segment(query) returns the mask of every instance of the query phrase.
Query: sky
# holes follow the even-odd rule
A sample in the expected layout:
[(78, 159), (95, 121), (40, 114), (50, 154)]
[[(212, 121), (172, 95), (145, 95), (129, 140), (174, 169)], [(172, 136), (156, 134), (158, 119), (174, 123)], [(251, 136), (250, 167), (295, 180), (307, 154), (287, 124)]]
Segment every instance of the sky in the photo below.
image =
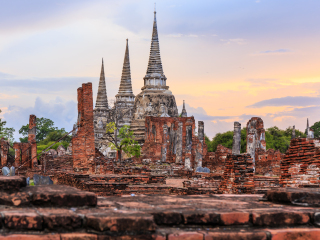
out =
[[(157, 0), (156, 6), (161, 58), (168, 85), (175, 96), (179, 112), (185, 99), (188, 115), (205, 122), (205, 132), (211, 139), (216, 133), (233, 130), (233, 121), (239, 121), (243, 128), (251, 117), (262, 117), (265, 128), (276, 126), (282, 129), (295, 125), (298, 130), (305, 131), (307, 117), (311, 125), (320, 120), (320, 48), (316, 46), (320, 43), (319, 17), (320, 0)], [(153, 21), (154, 1), (142, 0), (0, 0), (0, 107), (2, 111), (0, 117), (7, 121), (7, 126), (16, 128), (15, 141), (19, 138), (18, 131), (22, 125), (28, 124), (29, 114), (52, 119), (57, 127), (70, 131), (76, 121), (77, 111), (77, 89), (83, 83), (92, 82), (95, 101), (100, 73), (102, 57), (104, 61), (108, 99), (112, 101), (118, 92), (127, 37), (129, 41), (129, 46), (133, 91), (136, 96), (141, 90), (148, 63)]]

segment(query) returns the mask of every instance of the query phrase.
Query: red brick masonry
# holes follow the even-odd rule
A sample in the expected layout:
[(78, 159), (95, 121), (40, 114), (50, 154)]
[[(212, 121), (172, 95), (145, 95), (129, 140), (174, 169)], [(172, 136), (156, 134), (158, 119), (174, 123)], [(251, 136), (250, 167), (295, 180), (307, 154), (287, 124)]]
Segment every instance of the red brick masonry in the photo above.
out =
[[(25, 179), (17, 177), (11, 178), (0, 177), (1, 190), (0, 195), (0, 201), (2, 205), (0, 209), (0, 239), (111, 239), (115, 240), (134, 239), (224, 239), (238, 240), (242, 239), (259, 240), (318, 240), (320, 235), (320, 214), (319, 207), (310, 206), (306, 207), (295, 205), (296, 201), (293, 192), (282, 190), (279, 196), (272, 191), (265, 196), (252, 194), (248, 195), (213, 195), (173, 196), (159, 195), (155, 196), (141, 195), (117, 197), (97, 197), (92, 193), (77, 190), (71, 187), (63, 186), (24, 187)], [(297, 197), (306, 196), (312, 196), (306, 199), (303, 204), (308, 204), (315, 199), (319, 199), (319, 190), (312, 189), (297, 193)], [(4, 191), (6, 189), (16, 189), (10, 192)]]

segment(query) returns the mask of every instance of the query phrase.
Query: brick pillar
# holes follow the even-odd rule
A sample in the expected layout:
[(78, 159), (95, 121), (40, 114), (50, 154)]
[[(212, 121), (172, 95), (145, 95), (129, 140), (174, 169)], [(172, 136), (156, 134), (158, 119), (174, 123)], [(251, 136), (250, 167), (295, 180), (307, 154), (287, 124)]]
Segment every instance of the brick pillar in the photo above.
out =
[(2, 166), (6, 166), (7, 165), (8, 153), (9, 144), (8, 143), (4, 138), (1, 138), (0, 142), (1, 148), (1, 164)]
[(241, 124), (238, 122), (234, 122), (234, 128), (233, 139), (232, 150), (232, 154), (240, 154), (241, 146)]
[(37, 153), (36, 135), (36, 116), (34, 115), (30, 115), (29, 122), (29, 126), (28, 141), (31, 146), (31, 168), (33, 168), (38, 165), (37, 158), (36, 159)]
[(21, 159), (21, 147), (20, 143), (15, 143), (14, 142), (13, 147), (15, 150), (15, 161), (14, 165), (15, 167), (19, 167), (21, 164), (20, 157)]
[[(20, 143), (21, 147), (21, 164), (23, 164), (28, 161), (29, 161), (30, 164), (30, 158), (31, 160), (30, 154), (31, 150), (30, 152), (30, 147), (29, 143)], [(26, 167), (29, 165), (26, 165), (28, 164), (24, 165)]]
[(76, 134), (72, 139), (73, 167), (75, 172), (91, 173), (95, 154), (94, 136), (93, 113), (92, 83), (87, 83), (82, 85), (82, 87), (78, 88), (78, 129)]

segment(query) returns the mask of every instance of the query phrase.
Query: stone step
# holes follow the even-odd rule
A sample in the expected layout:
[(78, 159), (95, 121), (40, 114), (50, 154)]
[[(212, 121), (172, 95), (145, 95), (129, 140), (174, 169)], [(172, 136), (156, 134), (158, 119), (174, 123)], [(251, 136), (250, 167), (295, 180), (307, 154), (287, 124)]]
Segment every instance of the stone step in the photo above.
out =
[(0, 176), (0, 191), (10, 192), (12, 192), (10, 193), (19, 191), (22, 187), (26, 187), (26, 179), (25, 177), (17, 176)]

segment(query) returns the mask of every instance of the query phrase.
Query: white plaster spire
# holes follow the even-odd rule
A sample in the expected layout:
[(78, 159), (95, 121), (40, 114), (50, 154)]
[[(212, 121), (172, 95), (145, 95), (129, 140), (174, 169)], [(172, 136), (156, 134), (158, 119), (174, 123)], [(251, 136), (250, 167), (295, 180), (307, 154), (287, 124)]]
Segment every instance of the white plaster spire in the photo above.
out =
[(108, 102), (106, 88), (105, 78), (104, 67), (103, 59), (102, 58), (102, 63), (100, 77), (98, 90), (96, 102), (95, 108), (104, 109), (108, 109)]
[(129, 52), (128, 43), (128, 39), (126, 39), (126, 48), (125, 53), (123, 66), (121, 79), (118, 93), (116, 96), (116, 97), (121, 96), (130, 96), (134, 98), (134, 95), (132, 89), (131, 74), (130, 67)]

